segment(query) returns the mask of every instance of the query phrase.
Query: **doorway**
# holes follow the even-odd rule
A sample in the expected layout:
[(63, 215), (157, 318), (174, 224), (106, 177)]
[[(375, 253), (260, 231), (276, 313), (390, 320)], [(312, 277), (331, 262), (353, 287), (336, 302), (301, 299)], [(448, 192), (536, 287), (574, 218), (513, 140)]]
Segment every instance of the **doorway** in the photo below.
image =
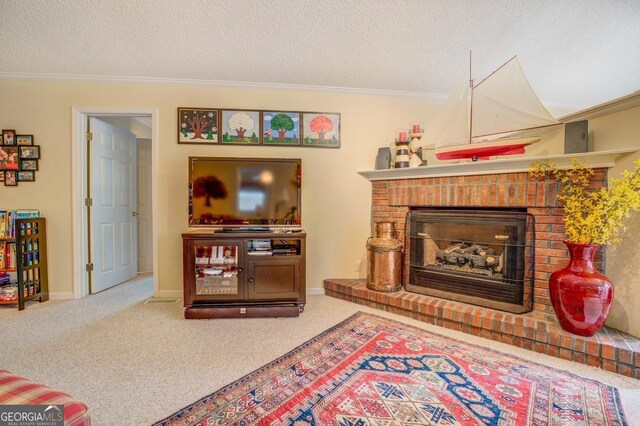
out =
[[(154, 279), (154, 295), (158, 296), (157, 271), (157, 235), (155, 223), (156, 189), (154, 184), (157, 166), (157, 110), (146, 108), (78, 108), (72, 108), (73, 218), (73, 278), (74, 298), (80, 298), (127, 280), (122, 271), (122, 266), (135, 276), (139, 272), (152, 272)], [(139, 158), (122, 170), (130, 170), (132, 175), (142, 174), (141, 187), (132, 182), (125, 188), (132, 193), (123, 197), (128, 200), (134, 200), (137, 192), (139, 200), (125, 209), (107, 209), (101, 213), (107, 215), (107, 220), (101, 219), (99, 228), (92, 221), (100, 209), (96, 209), (96, 201), (102, 206), (111, 204), (100, 199), (101, 194), (96, 192), (105, 173), (126, 174), (121, 171), (110, 171), (109, 166), (103, 167), (98, 163), (91, 166), (99, 151), (100, 143), (96, 138), (105, 138), (105, 134), (114, 134), (121, 147), (128, 147), (123, 141), (131, 132), (135, 135), (132, 142), (133, 156)], [(110, 225), (109, 218), (111, 214), (121, 214), (125, 219), (113, 219)], [(105, 284), (97, 274), (110, 275)], [(135, 229), (136, 225), (141, 228), (139, 234)], [(141, 259), (132, 250), (141, 253)], [(118, 158), (115, 162), (122, 163), (123, 159)], [(109, 159), (102, 164), (112, 164)], [(105, 188), (110, 185), (107, 177)], [(121, 177), (116, 176), (114, 182)]]

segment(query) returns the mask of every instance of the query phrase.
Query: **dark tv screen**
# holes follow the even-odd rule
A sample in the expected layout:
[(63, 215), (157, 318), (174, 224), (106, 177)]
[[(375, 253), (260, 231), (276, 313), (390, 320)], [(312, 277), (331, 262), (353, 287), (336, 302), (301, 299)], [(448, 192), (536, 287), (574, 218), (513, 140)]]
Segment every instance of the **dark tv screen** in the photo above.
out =
[(301, 226), (301, 159), (226, 158), (207, 157), (189, 157), (189, 226), (200, 226), (248, 227), (257, 226)]

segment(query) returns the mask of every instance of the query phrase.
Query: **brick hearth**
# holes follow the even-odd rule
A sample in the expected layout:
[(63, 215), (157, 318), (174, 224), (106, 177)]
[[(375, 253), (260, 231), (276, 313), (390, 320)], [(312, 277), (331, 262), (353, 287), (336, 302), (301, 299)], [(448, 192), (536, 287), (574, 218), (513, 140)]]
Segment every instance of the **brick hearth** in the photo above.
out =
[(364, 280), (336, 279), (326, 279), (324, 285), (326, 294), (333, 297), (405, 316), (410, 318), (520, 347), (549, 355), (590, 365), (631, 377), (640, 378), (640, 339), (607, 327), (602, 328), (594, 337), (577, 336), (560, 329), (553, 315), (535, 311), (525, 314), (511, 314), (491, 309), (404, 291), (389, 293), (376, 292), (368, 289)]
[[(423, 321), (510, 344), (554, 356), (587, 364), (632, 377), (640, 378), (640, 340), (627, 334), (605, 327), (595, 336), (587, 338), (565, 332), (559, 327), (549, 299), (548, 282), (550, 274), (568, 263), (568, 253), (563, 242), (564, 236), (563, 212), (556, 199), (558, 184), (553, 180), (537, 180), (530, 178), (526, 172), (463, 176), (376, 180), (372, 182), (372, 231), (376, 222), (391, 220), (397, 222), (398, 238), (405, 242), (405, 259), (408, 259), (404, 231), (408, 209), (419, 207), (525, 208), (535, 218), (535, 265), (532, 273), (534, 289), (524, 296), (530, 300), (533, 311), (525, 314), (513, 314), (477, 306), (404, 291), (392, 293), (381, 293), (367, 289), (364, 280), (331, 279), (324, 282), (327, 295), (399, 314)], [(592, 178), (590, 187), (597, 189), (606, 185), (607, 170), (600, 167)], [(604, 264), (604, 249), (596, 254), (596, 266), (602, 271)]]

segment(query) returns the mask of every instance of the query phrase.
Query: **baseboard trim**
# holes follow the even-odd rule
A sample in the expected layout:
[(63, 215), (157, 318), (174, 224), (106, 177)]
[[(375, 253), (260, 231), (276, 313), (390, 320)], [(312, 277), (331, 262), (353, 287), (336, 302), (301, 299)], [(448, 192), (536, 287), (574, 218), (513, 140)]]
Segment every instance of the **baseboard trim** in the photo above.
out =
[(69, 300), (74, 299), (74, 293), (72, 292), (57, 292), (51, 293), (50, 291), (49, 295), (49, 299), (52, 300)]
[(180, 298), (180, 300), (183, 296), (183, 291), (181, 290), (160, 290), (158, 293), (157, 297), (162, 298)]
[(307, 295), (325, 295), (325, 289), (323, 288), (308, 288), (307, 291)]

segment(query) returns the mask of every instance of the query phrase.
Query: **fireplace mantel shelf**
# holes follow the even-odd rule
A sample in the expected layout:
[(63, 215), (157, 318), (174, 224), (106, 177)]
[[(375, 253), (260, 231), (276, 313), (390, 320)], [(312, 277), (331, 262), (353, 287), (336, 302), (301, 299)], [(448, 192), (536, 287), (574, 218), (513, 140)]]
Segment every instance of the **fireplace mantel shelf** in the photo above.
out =
[(419, 167), (395, 169), (366, 171), (357, 172), (370, 181), (401, 179), (412, 179), (430, 177), (439, 177), (509, 173), (529, 171), (531, 163), (542, 160), (547, 160), (559, 167), (571, 166), (573, 157), (584, 161), (587, 166), (595, 168), (603, 168), (613, 167), (617, 158), (623, 155), (637, 152), (638, 148), (630, 148), (626, 149), (572, 154), (531, 157), (524, 157), (489, 160), (483, 160), (475, 162), (445, 163)]

